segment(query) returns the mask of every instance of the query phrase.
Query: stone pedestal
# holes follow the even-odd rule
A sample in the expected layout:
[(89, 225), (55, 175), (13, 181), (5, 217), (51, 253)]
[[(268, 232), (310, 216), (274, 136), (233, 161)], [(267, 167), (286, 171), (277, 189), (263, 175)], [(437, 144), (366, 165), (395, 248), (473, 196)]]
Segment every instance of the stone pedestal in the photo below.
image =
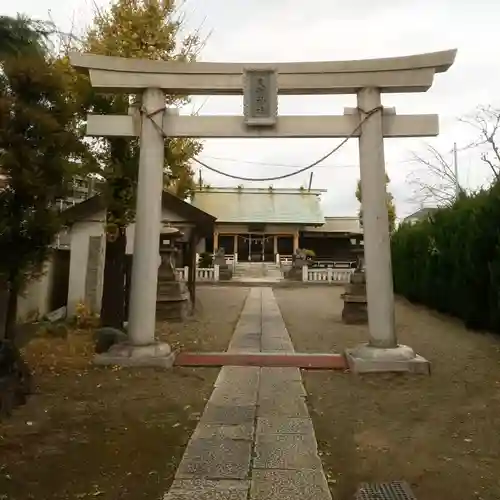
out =
[(424, 358), (416, 354), (411, 347), (403, 345), (397, 345), (396, 347), (386, 348), (374, 347), (368, 344), (363, 344), (353, 349), (346, 350), (346, 356), (350, 370), (355, 373), (408, 372), (406, 373), (430, 374), (430, 363)]
[(114, 365), (126, 367), (155, 367), (168, 368), (172, 367), (175, 359), (175, 355), (167, 343), (153, 342), (152, 344), (144, 345), (133, 345), (129, 343), (121, 343), (113, 345), (108, 351), (102, 354), (97, 354), (94, 358), (94, 364), (99, 365)]
[(158, 321), (174, 320), (183, 321), (191, 314), (191, 308), (190, 295), (186, 283), (178, 281), (166, 281), (162, 282), (159, 278), (158, 288), (158, 292), (156, 312), (156, 316)]
[(232, 270), (228, 265), (226, 261), (224, 249), (220, 248), (217, 252), (214, 257), (213, 265), (219, 265), (219, 280), (226, 281), (232, 279), (232, 274), (233, 274)]
[(288, 271), (286, 271), (284, 275), (285, 279), (296, 281), (302, 281), (303, 279), (303, 273), (302, 268), (307, 265), (306, 261), (298, 260), (297, 260)]
[(156, 310), (156, 316), (158, 321), (173, 320), (183, 321), (191, 314), (191, 308), (190, 295), (186, 283), (177, 280), (175, 271), (172, 264), (173, 256), (171, 251), (167, 251), (161, 253), (162, 261), (158, 273), (158, 284)]
[(292, 257), (292, 266), (289, 270), (284, 273), (284, 278), (289, 280), (298, 281), (303, 281), (303, 267), (307, 266), (307, 262), (306, 255), (298, 249), (297, 249)]
[[(369, 342), (352, 349), (346, 350), (346, 357), (350, 370), (355, 373), (400, 372), (430, 374), (430, 363), (425, 359), (415, 353), (411, 347), (396, 344), (378, 346)], [(358, 268), (351, 276), (350, 283), (346, 286), (346, 291), (343, 295), (344, 303), (342, 318), (345, 324), (368, 324), (368, 317), (365, 273)]]
[(342, 312), (342, 320), (347, 324), (367, 324), (368, 322), (367, 302), (366, 289), (366, 278), (365, 273), (361, 270), (357, 269), (354, 273), (351, 274), (350, 281), (346, 288), (346, 290), (342, 297), (344, 301), (344, 306)]

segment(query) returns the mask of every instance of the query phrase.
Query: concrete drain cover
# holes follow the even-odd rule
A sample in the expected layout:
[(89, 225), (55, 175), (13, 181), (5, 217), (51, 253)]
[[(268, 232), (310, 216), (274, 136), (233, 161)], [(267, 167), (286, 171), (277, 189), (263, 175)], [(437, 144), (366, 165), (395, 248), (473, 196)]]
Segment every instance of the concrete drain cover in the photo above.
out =
[(396, 481), (389, 483), (379, 483), (371, 484), (365, 483), (361, 484), (354, 500), (417, 500), (413, 494), (409, 486), (406, 482)]

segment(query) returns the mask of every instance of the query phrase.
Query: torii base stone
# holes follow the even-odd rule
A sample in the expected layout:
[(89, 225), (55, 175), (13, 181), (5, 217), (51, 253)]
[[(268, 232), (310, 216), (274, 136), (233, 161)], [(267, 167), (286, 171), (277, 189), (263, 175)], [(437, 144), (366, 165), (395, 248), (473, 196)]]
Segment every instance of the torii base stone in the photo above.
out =
[(345, 353), (348, 365), (351, 372), (358, 374), (388, 372), (398, 372), (430, 375), (430, 362), (421, 356), (415, 353), (411, 347), (404, 345), (398, 345), (397, 347), (385, 348), (373, 347), (367, 343), (359, 346), (353, 349), (347, 349)]
[(170, 345), (166, 343), (156, 342), (152, 344), (143, 346), (132, 345), (127, 343), (114, 344), (107, 352), (95, 356), (92, 362), (96, 365), (105, 366), (138, 367), (148, 367), (171, 368), (174, 363), (176, 353), (172, 351)]

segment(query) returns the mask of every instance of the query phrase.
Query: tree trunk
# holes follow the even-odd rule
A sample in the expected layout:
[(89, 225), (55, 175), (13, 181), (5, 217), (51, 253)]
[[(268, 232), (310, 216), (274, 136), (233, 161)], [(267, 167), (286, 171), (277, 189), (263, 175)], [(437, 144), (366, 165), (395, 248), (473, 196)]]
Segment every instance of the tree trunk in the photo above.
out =
[(7, 307), (8, 303), (9, 291), (8, 283), (4, 276), (0, 275), (0, 341), (5, 338), (5, 333), (7, 313)]
[(120, 226), (118, 232), (118, 237), (110, 242), (109, 238), (106, 242), (104, 276), (100, 320), (102, 327), (111, 327), (119, 329), (123, 329), (123, 325), (125, 318), (125, 270), (126, 248), (127, 239), (125, 226)]
[(9, 291), (7, 301), (5, 320), (5, 338), (14, 342), (16, 333), (16, 332), (18, 301), (19, 287), (15, 285), (16, 281), (16, 277), (12, 276), (16, 273), (11, 272), (9, 279)]

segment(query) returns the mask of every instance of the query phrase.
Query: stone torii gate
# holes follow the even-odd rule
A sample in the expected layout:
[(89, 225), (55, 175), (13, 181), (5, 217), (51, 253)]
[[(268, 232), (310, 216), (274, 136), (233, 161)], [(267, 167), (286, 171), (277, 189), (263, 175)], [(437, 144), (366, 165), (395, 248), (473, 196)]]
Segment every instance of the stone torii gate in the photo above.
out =
[[(196, 62), (192, 63), (168, 62), (79, 54), (71, 55), (72, 66), (88, 73), (93, 87), (101, 92), (142, 95), (141, 115), (88, 115), (87, 135), (94, 136), (140, 137), (140, 153), (135, 236), (127, 345), (116, 345), (97, 362), (111, 364), (168, 366), (173, 362), (170, 347), (155, 342), (155, 316), (164, 156), (164, 137), (226, 138), (265, 137), (288, 138), (336, 138), (359, 137), (359, 154), (362, 194), (369, 330), (369, 342), (347, 353), (351, 368), (358, 371), (428, 370), (428, 363), (414, 353), (410, 347), (398, 344), (395, 330), (394, 301), (385, 179), (384, 138), (436, 136), (438, 132), (438, 115), (396, 115), (394, 108), (382, 108), (381, 94), (424, 92), (431, 87), (435, 74), (447, 71), (454, 62), (456, 50), (402, 57), (351, 61), (256, 64)], [(357, 94), (357, 108), (346, 108), (343, 116), (277, 116), (278, 95)], [(244, 95), (245, 116), (179, 116), (178, 111), (165, 109), (165, 95)]]

